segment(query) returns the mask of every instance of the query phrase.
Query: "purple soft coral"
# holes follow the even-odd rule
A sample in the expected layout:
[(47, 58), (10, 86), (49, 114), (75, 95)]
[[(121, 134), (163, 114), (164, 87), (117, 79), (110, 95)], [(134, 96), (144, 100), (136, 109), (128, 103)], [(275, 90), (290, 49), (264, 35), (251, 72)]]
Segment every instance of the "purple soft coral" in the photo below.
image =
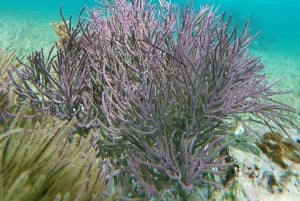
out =
[(103, 133), (102, 143), (113, 148), (115, 155), (118, 150), (125, 155), (127, 167), (141, 189), (149, 194), (155, 193), (160, 187), (160, 181), (167, 183), (178, 183), (184, 190), (191, 190), (195, 181), (199, 179), (203, 181), (202, 174), (216, 170), (223, 170), (231, 164), (224, 163), (219, 156), (219, 151), (225, 146), (224, 139), (226, 138), (224, 121), (227, 117), (241, 113), (250, 113), (260, 118), (266, 118), (275, 122), (277, 117), (289, 119), (279, 111), (294, 111), (290, 107), (272, 100), (272, 96), (276, 94), (266, 83), (266, 77), (259, 73), (264, 67), (260, 60), (249, 53), (248, 46), (256, 36), (248, 34), (248, 23), (239, 35), (236, 27), (231, 27), (230, 18), (226, 19), (225, 14), (219, 16), (210, 6), (204, 6), (197, 12), (190, 5), (180, 13), (171, 4), (160, 9), (149, 4), (145, 0), (135, 1), (117, 0), (115, 4), (106, 4), (108, 10), (99, 12), (99, 16), (93, 16), (83, 40), (88, 53), (93, 59), (94, 79), (104, 83), (105, 89), (102, 95), (102, 111), (106, 116), (101, 126), (107, 130)]
[(282, 127), (281, 119), (291, 122), (287, 113), (294, 111), (291, 107), (273, 100), (273, 96), (280, 93), (272, 90), (272, 85), (267, 85), (266, 78), (261, 72), (264, 67), (258, 58), (250, 55), (248, 46), (257, 35), (249, 35), (248, 24), (238, 33), (237, 29), (225, 15), (217, 15), (217, 11), (208, 6), (204, 6), (197, 12), (191, 5), (179, 12), (175, 6), (163, 3), (163, 7), (157, 7), (144, 0), (115, 0), (113, 4), (103, 0), (104, 5), (92, 10), (87, 24), (79, 22), (75, 29), (68, 28), (69, 39), (63, 42), (63, 46), (59, 47), (55, 56), (44, 59), (42, 52), (29, 57), (30, 64), (21, 63), (25, 66), (24, 70), (14, 69), (19, 78), (19, 81), (12, 71), (10, 74), (14, 81), (17, 93), (41, 107), (49, 107), (55, 116), (66, 119), (77, 117), (80, 127), (93, 128), (97, 127), (101, 132), (100, 140), (101, 154), (111, 157), (118, 167), (128, 173), (136, 182), (138, 187), (137, 192), (146, 192), (149, 196), (157, 193), (162, 186), (175, 184), (186, 190), (192, 190), (195, 181), (212, 182), (204, 179), (203, 173), (221, 173), (232, 163), (226, 163), (219, 153), (226, 145), (225, 141), (227, 125), (224, 121), (229, 117), (242, 113), (252, 114), (263, 123), (269, 120)]

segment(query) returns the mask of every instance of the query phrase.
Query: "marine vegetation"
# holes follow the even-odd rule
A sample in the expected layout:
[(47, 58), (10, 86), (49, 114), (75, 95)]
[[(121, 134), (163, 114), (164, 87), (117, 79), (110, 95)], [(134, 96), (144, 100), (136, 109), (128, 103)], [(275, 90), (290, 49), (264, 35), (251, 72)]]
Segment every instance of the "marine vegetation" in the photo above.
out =
[(93, 100), (94, 94), (93, 86), (89, 74), (89, 65), (88, 56), (82, 47), (81, 42), (81, 36), (79, 33), (81, 26), (81, 22), (78, 23), (76, 28), (71, 27), (72, 22), (70, 17), (69, 23), (63, 19), (65, 28), (60, 28), (65, 31), (68, 36), (69, 37), (61, 38), (58, 44), (51, 49), (48, 55), (44, 54), (43, 50), (34, 52), (33, 54), (26, 59), (30, 62), (26, 63), (20, 60), (19, 61), (24, 68), (14, 68), (16, 75), (14, 77), (10, 71), (8, 71), (16, 87), (15, 92), (23, 98), (30, 100), (31, 104), (41, 111), (45, 113), (54, 115), (60, 119), (65, 120), (65, 119), (70, 120), (74, 117), (78, 120), (76, 124), (78, 128), (89, 128), (93, 126), (97, 126), (97, 117), (98, 111)]
[(53, 22), (49, 24), (52, 26), (55, 33), (59, 38), (58, 45), (61, 46), (64, 40), (68, 40), (69, 37), (68, 26), (69, 28), (68, 23), (70, 22), (66, 21), (64, 21), (59, 23), (57, 22)]
[(14, 59), (15, 55), (14, 53), (10, 53), (10, 54), (1, 49), (0, 50), (0, 131), (3, 130), (6, 124), (7, 118), (7, 111), (11, 104), (9, 100), (9, 91), (10, 79), (7, 73), (7, 70), (12, 63)]
[(18, 97), (13, 93), (12, 88), (12, 82), (8, 74), (7, 70), (10, 69), (11, 65), (18, 66), (21, 64), (15, 60), (15, 52), (11, 53), (8, 53), (4, 50), (0, 49), (0, 132), (5, 132), (11, 128), (11, 124), (14, 118), (18, 115), (23, 115), (21, 116), (25, 118), (19, 118), (18, 127), (24, 127), (29, 121), (33, 122), (38, 121), (38, 118), (44, 115), (37, 111), (37, 108), (33, 107), (25, 101), (21, 101), (22, 98)]
[(282, 134), (281, 134), (277, 132), (268, 132), (263, 135), (263, 139), (262, 140), (257, 142), (256, 145), (267, 155), (275, 162), (279, 164), (282, 168), (286, 169), (289, 167), (288, 166), (285, 161), (287, 159), (295, 162), (296, 163), (300, 163), (300, 154), (299, 149), (297, 149), (292, 142), (287, 140), (288, 139), (283, 138)]
[[(105, 180), (108, 174), (104, 161), (97, 157), (97, 149), (90, 146), (90, 138), (84, 139), (74, 132), (74, 121), (61, 121), (50, 116), (42, 115), (33, 107), (32, 108), (27, 100), (23, 101), (12, 93), (12, 84), (7, 72), (11, 65), (18, 66), (14, 53), (8, 53), (0, 49), (0, 159), (0, 200), (3, 201), (44, 201), (74, 201), (72, 200), (91, 201), (108, 201), (119, 200), (117, 196), (109, 191)], [(86, 136), (92, 136), (91, 133)]]
[(95, 148), (89, 146), (90, 139), (84, 139), (77, 135), (72, 135), (72, 143), (69, 139), (74, 122), (60, 121), (51, 117), (44, 117), (40, 122), (33, 125), (28, 122), (27, 128), (20, 128), (18, 123), (20, 116), (14, 119), (9, 130), (0, 134), (0, 200), (3, 201), (55, 201), (80, 201), (92, 201), (117, 200), (116, 196), (108, 196), (107, 187), (104, 180), (106, 175), (104, 164), (100, 159), (96, 157), (97, 153)]
[(219, 154), (226, 146), (228, 124), (226, 120), (242, 114), (250, 115), (255, 122), (284, 129), (285, 124), (294, 124), (289, 115), (294, 109), (275, 100), (275, 95), (284, 93), (271, 88), (277, 83), (269, 84), (262, 71), (264, 67), (259, 58), (251, 54), (249, 46), (258, 34), (250, 35), (248, 22), (241, 28), (233, 25), (225, 13), (218, 15), (218, 10), (208, 6), (203, 6), (198, 10), (194, 10), (192, 3), (181, 9), (163, 0), (157, 6), (145, 0), (116, 0), (114, 1), (101, 1), (102, 5), (89, 11), (89, 18), (80, 18), (76, 26), (72, 27), (71, 18), (67, 21), (63, 19), (68, 36), (45, 57), (43, 51), (36, 52), (29, 56), (27, 61), (20, 61), (22, 67), (15, 67), (9, 72), (15, 86), (15, 92), (21, 97), (30, 101), (33, 106), (64, 120), (75, 121), (77, 129), (86, 131), (95, 130), (94, 137), (100, 147), (99, 155), (110, 160), (115, 169), (115, 179), (122, 188), (122, 198), (138, 196), (154, 196), (162, 189), (175, 186), (181, 191), (190, 193), (196, 185), (206, 184), (219, 187), (219, 183), (207, 179), (207, 175), (222, 174), (233, 162), (226, 162), (226, 155)]
[(9, 77), (7, 73), (7, 70), (12, 63), (15, 57), (15, 53), (8, 53), (2, 49), (0, 49), (0, 77), (1, 81), (0, 85), (1, 99), (8, 91)]

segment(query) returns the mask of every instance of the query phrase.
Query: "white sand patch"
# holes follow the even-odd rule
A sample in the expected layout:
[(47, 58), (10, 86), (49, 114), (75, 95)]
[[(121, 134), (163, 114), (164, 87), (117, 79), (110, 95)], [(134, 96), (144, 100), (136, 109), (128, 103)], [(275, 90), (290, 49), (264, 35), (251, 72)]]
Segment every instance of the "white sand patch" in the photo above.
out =
[(20, 57), (30, 55), (32, 51), (37, 51), (43, 48), (47, 52), (55, 42), (58, 39), (53, 31), (52, 27), (49, 23), (55, 19), (53, 18), (41, 18), (37, 15), (30, 16), (29, 14), (19, 13), (10, 13), (10, 14), (1, 12), (0, 17), (0, 47), (10, 52), (17, 50), (17, 56)]

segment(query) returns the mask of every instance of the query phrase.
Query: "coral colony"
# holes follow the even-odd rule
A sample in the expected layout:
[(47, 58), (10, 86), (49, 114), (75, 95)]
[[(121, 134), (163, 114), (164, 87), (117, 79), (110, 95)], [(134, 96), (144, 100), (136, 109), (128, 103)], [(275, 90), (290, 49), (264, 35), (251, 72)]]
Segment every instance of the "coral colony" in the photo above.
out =
[[(74, 28), (72, 22), (63, 18), (66, 35), (51, 51), (47, 56), (41, 51), (35, 52), (25, 61), (20, 61), (23, 67), (15, 67), (9, 74), (15, 85), (15, 92), (27, 100), (40, 111), (51, 114), (61, 119), (76, 119), (76, 127), (83, 132), (93, 129), (95, 139), (100, 147), (100, 155), (110, 159), (113, 167), (119, 171), (114, 174), (122, 184), (129, 183), (128, 191), (133, 191), (138, 195), (156, 195), (160, 189), (176, 185), (179, 189), (190, 192), (196, 184), (206, 183), (215, 186), (221, 185), (203, 176), (209, 174), (224, 174), (224, 170), (234, 163), (225, 161), (220, 152), (227, 146), (226, 119), (241, 114), (249, 114), (257, 122), (264, 124), (272, 124), (282, 127), (284, 121), (290, 122), (288, 112), (294, 112), (293, 108), (273, 100), (274, 95), (283, 93), (272, 90), (273, 85), (267, 84), (265, 75), (261, 72), (264, 68), (259, 58), (252, 55), (249, 51), (249, 46), (256, 36), (249, 33), (248, 22), (242, 28), (232, 25), (230, 16), (217, 14), (217, 10), (209, 6), (203, 6), (198, 10), (193, 10), (193, 4), (181, 9), (162, 0), (160, 5), (154, 5), (145, 0), (115, 0), (114, 3), (103, 1), (101, 6), (90, 11), (88, 19), (82, 17)], [(134, 182), (135, 188), (130, 187)]]

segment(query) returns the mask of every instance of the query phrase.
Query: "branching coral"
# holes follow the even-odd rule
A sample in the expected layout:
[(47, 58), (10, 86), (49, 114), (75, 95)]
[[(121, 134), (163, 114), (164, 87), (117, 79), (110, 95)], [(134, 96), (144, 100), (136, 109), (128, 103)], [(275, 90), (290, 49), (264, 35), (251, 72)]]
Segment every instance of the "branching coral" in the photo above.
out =
[(101, 8), (91, 10), (87, 25), (80, 21), (74, 29), (63, 18), (69, 37), (62, 41), (62, 47), (57, 46), (56, 55), (45, 58), (43, 52), (36, 52), (29, 58), (29, 64), (22, 62), (24, 68), (15, 68), (10, 73), (19, 95), (30, 100), (33, 105), (43, 108), (62, 119), (77, 119), (77, 127), (88, 128), (97, 127), (101, 133), (100, 143), (102, 156), (109, 156), (115, 164), (137, 182), (137, 193), (155, 195), (161, 187), (161, 183), (180, 186), (181, 189), (191, 191), (196, 181), (214, 184), (204, 179), (203, 174), (213, 174), (222, 173), (231, 163), (225, 163), (219, 152), (225, 147), (226, 131), (228, 125), (224, 122), (228, 118), (243, 113), (254, 115), (259, 122), (265, 124), (270, 121), (283, 128), (282, 120), (292, 123), (287, 112), (294, 112), (293, 108), (273, 100), (274, 95), (281, 94), (272, 90), (273, 85), (268, 85), (265, 77), (261, 72), (264, 67), (259, 58), (250, 54), (248, 46), (257, 35), (249, 35), (248, 22), (240, 32), (237, 27), (231, 25), (231, 18), (224, 15), (218, 15), (216, 10), (208, 6), (204, 6), (197, 12), (191, 4), (181, 11), (169, 3), (159, 7), (150, 4), (145, 0), (117, 0), (112, 3), (104, 0)]
[(7, 73), (7, 70), (13, 62), (13, 61), (15, 57), (15, 53), (10, 54), (1, 49), (0, 50), (0, 131), (4, 129), (5, 129), (7, 121), (9, 107), (13, 104), (10, 102), (12, 102), (9, 97), (9, 87), (11, 83), (10, 79)]
[(203, 173), (218, 172), (213, 170), (221, 170), (231, 164), (224, 164), (217, 154), (226, 144), (224, 144), (226, 126), (223, 121), (232, 115), (243, 113), (250, 113), (263, 120), (267, 119), (281, 125), (277, 118), (289, 120), (281, 111), (293, 111), (293, 109), (272, 99), (277, 93), (272, 90), (272, 85), (267, 85), (266, 78), (260, 72), (264, 67), (260, 60), (249, 53), (248, 46), (257, 35), (249, 35), (247, 23), (239, 35), (236, 27), (231, 27), (230, 18), (226, 19), (225, 14), (219, 16), (211, 7), (202, 7), (199, 11), (195, 11), (192, 7), (188, 7), (180, 13), (170, 6), (160, 10), (148, 4), (144, 1), (135, 1), (129, 2), (120, 0), (112, 5), (107, 5), (107, 14), (100, 11), (97, 16), (94, 10), (88, 29), (83, 38), (85, 47), (94, 60), (93, 67), (97, 72), (95, 80), (103, 82), (106, 87), (102, 96), (102, 110), (106, 116), (106, 121), (102, 122), (102, 126), (106, 129), (101, 143), (111, 146), (114, 153), (118, 149), (127, 155), (125, 163), (141, 189), (149, 194), (155, 194), (157, 190), (161, 188), (160, 181), (178, 183), (184, 190), (191, 190), (195, 181), (199, 179), (206, 182), (201, 176)]
[(116, 196), (108, 196), (105, 183), (106, 169), (102, 168), (104, 164), (99, 158), (96, 158), (96, 150), (89, 146), (90, 139), (83, 139), (78, 136), (73, 136), (72, 142), (68, 141), (73, 127), (73, 122), (63, 122), (56, 120), (52, 117), (43, 117), (41, 122), (33, 126), (32, 125), (25, 129), (21, 129), (18, 127), (11, 127), (9, 131), (0, 134), (0, 201), (18, 201), (22, 200), (26, 201), (81, 200), (108, 200), (116, 200)]
[(69, 35), (70, 35), (68, 30), (69, 24), (69, 22), (68, 21), (64, 21), (59, 23), (57, 22), (53, 22), (49, 24), (52, 25), (53, 29), (55, 33), (58, 37), (59, 38), (58, 45), (59, 46), (63, 46), (61, 45), (65, 42), (62, 41), (69, 40)]
[(7, 70), (12, 63), (15, 57), (15, 53), (12, 53), (10, 54), (1, 49), (0, 50), (0, 86), (1, 100), (3, 96), (8, 93), (9, 89), (8, 84), (9, 86), (9, 82), (10, 84), (9, 78), (7, 74)]
[(71, 17), (68, 23), (63, 17), (63, 20), (68, 38), (60, 40), (60, 46), (54, 46), (46, 58), (43, 51), (33, 53), (30, 57), (28, 57), (29, 64), (22, 61), (18, 61), (22, 64), (22, 68), (13, 67), (13, 71), (9, 71), (10, 76), (16, 87), (15, 92), (24, 98), (29, 99), (32, 105), (56, 116), (61, 119), (66, 119), (71, 120), (74, 116), (77, 120), (77, 127), (82, 128), (89, 128), (97, 125), (98, 110), (95, 106), (93, 100), (93, 87), (89, 78), (89, 73), (87, 55), (85, 51), (81, 46), (80, 37), (81, 22), (78, 23), (76, 28), (71, 28)]

